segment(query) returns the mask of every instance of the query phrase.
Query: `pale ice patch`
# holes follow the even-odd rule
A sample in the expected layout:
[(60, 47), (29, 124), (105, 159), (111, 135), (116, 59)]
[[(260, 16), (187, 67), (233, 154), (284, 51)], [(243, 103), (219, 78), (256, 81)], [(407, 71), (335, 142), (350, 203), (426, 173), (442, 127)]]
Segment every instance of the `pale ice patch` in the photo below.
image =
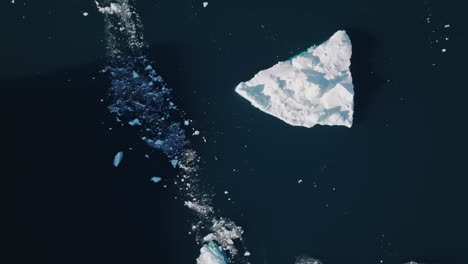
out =
[(129, 125), (132, 126), (141, 126), (141, 123), (137, 117), (136, 119), (134, 119), (128, 122)]
[(161, 181), (162, 179), (159, 177), (152, 177), (151, 180), (153, 183), (157, 183)]
[(113, 163), (114, 167), (118, 167), (120, 164), (123, 158), (123, 152), (121, 151), (117, 153), (114, 157)]
[(312, 47), (287, 61), (280, 62), (269, 69), (263, 70), (258, 73), (249, 81), (240, 83), (236, 88), (236, 92), (251, 102), (253, 106), (290, 124), (296, 126), (312, 127), (316, 125), (340, 125), (348, 127), (352, 127), (354, 100), (353, 102), (354, 93), (351, 73), (349, 68), (352, 50), (351, 42), (345, 31), (338, 31), (326, 42), (316, 47)]

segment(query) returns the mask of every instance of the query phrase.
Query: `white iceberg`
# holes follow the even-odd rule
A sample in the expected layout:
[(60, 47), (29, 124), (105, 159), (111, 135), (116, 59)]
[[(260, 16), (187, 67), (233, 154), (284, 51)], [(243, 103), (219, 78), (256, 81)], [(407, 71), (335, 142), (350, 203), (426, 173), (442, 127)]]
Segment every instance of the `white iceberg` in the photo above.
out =
[(337, 31), (329, 40), (318, 46), (312, 47), (287, 61), (280, 62), (272, 67), (259, 72), (249, 81), (240, 83), (235, 89), (238, 94), (250, 101), (253, 106), (294, 126), (312, 127), (316, 125), (339, 125), (351, 127), (353, 119), (354, 93), (350, 69), (352, 49), (351, 41), (345, 31)]
[(118, 167), (120, 164), (123, 158), (123, 152), (121, 151), (117, 153), (114, 157), (113, 163), (114, 167)]
[(210, 241), (210, 242), (204, 245), (203, 246), (200, 250), (200, 255), (197, 259), (197, 264), (227, 264), (229, 263), (228, 259), (226, 255), (217, 244), (216, 242), (212, 241)]

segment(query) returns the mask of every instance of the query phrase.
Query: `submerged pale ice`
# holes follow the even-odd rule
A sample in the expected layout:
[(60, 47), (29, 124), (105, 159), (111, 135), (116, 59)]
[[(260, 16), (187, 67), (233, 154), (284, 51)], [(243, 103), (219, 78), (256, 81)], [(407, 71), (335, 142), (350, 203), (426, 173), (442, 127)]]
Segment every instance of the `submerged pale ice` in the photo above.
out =
[(212, 241), (210, 241), (210, 242), (204, 245), (200, 250), (200, 255), (197, 259), (197, 264), (227, 264), (229, 263), (228, 259), (226, 255), (217, 244), (216, 242)]
[(294, 126), (312, 127), (316, 125), (338, 125), (351, 127), (353, 119), (354, 93), (352, 79), (350, 70), (352, 49), (351, 41), (345, 31), (337, 31), (329, 40), (318, 46), (312, 47), (287, 61), (280, 62), (272, 67), (259, 72), (249, 81), (240, 83), (236, 88), (236, 92), (251, 102), (253, 106)]

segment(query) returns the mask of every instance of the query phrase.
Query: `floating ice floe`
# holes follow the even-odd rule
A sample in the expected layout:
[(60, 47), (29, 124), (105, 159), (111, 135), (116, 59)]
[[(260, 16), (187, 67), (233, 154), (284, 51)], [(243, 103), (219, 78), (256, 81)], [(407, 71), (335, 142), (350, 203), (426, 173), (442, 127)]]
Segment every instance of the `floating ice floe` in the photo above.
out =
[(200, 255), (197, 259), (197, 264), (227, 264), (229, 263), (228, 259), (226, 255), (221, 249), (216, 242), (212, 241), (210, 241), (210, 242), (204, 245), (203, 246), (200, 250)]
[(294, 126), (312, 127), (316, 125), (339, 125), (351, 127), (353, 119), (354, 93), (351, 73), (349, 68), (352, 50), (351, 42), (345, 31), (337, 31), (329, 40), (318, 46), (310, 48), (287, 61), (280, 62), (269, 69), (263, 70), (258, 73), (249, 81), (240, 83), (235, 89), (237, 93), (249, 101), (253, 106)]
[(84, 17), (88, 16), (88, 12), (83, 12), (83, 16), (86, 16)]
[(203, 7), (206, 8), (207, 7), (209, 3), (207, 2), (203, 2)]
[(159, 177), (152, 177), (151, 180), (153, 183), (157, 183), (161, 181), (162, 179)]
[(176, 168), (177, 164), (178, 164), (178, 160), (174, 160), (176, 159), (172, 160), (171, 159), (171, 163), (174, 168)]
[(123, 158), (123, 152), (121, 151), (117, 153), (114, 157), (113, 163), (114, 167), (118, 167), (120, 164)]
[(134, 119), (128, 122), (129, 125), (132, 126), (141, 126), (141, 123), (137, 117), (136, 119)]

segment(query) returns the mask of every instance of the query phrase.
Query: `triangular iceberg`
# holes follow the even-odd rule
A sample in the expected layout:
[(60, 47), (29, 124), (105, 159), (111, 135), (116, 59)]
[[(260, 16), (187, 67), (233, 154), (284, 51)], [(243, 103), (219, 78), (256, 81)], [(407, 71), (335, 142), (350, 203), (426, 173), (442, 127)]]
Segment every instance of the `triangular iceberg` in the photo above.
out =
[(294, 126), (312, 127), (316, 125), (338, 125), (351, 127), (353, 119), (354, 93), (351, 73), (349, 68), (352, 51), (351, 41), (345, 31), (337, 31), (329, 40), (318, 46), (312, 47), (287, 61), (280, 62), (269, 69), (263, 70), (258, 73), (249, 81), (240, 83), (236, 88), (236, 92), (251, 102), (253, 106)]

